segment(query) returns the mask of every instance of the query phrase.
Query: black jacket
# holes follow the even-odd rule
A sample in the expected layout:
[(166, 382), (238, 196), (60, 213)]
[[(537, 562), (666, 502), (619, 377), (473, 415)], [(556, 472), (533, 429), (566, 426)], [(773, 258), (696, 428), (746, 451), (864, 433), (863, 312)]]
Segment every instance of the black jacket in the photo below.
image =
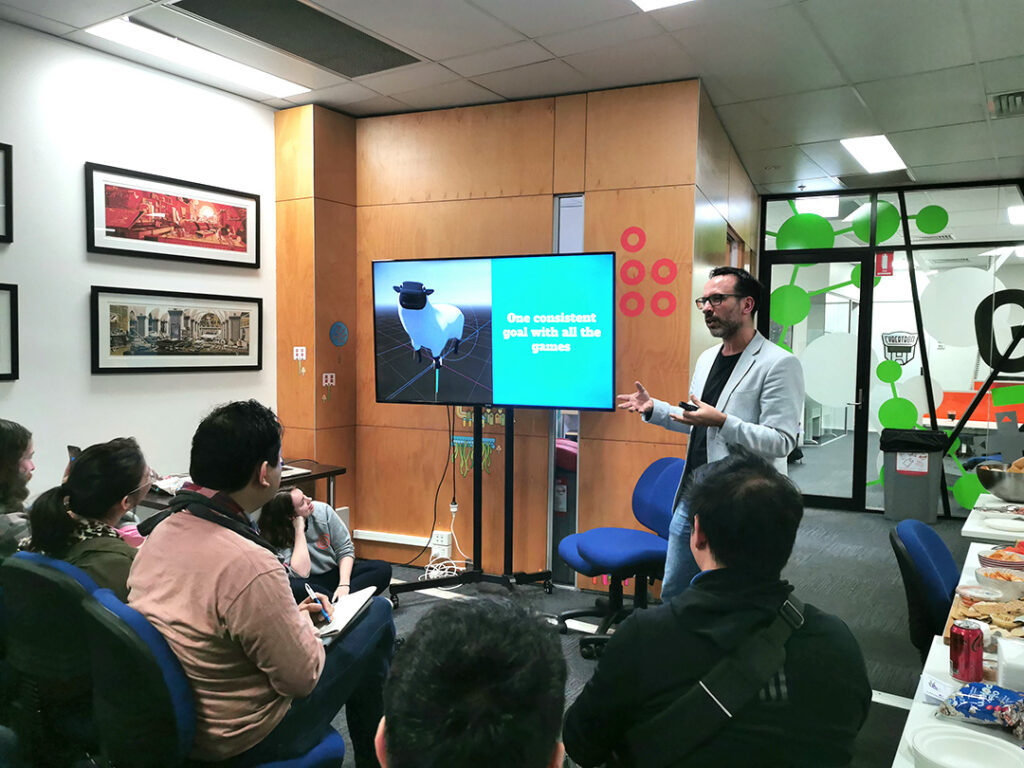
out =
[[(595, 673), (567, 714), (562, 737), (568, 754), (584, 768), (607, 762), (615, 752), (623, 765), (644, 766), (643, 754), (628, 754), (623, 736), (633, 725), (656, 715), (699, 680), (723, 656), (755, 630), (769, 623), (792, 588), (786, 581), (756, 581), (741, 570), (721, 569), (702, 573), (690, 587), (667, 604), (635, 613), (623, 623), (606, 647)], [(754, 701), (739, 712), (721, 730), (672, 765), (681, 768), (688, 766), (842, 766), (849, 763), (851, 747), (870, 707), (871, 693), (860, 648), (842, 620), (806, 605), (804, 626), (793, 633), (786, 645), (787, 661)], [(674, 733), (664, 735), (671, 742)]]

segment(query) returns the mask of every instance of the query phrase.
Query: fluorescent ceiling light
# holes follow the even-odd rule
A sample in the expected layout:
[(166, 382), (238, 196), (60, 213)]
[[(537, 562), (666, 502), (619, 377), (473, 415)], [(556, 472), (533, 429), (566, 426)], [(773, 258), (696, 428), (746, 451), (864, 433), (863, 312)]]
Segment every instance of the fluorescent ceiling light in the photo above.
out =
[(826, 196), (824, 197), (796, 198), (795, 202), (795, 206), (798, 213), (810, 213), (819, 215), (825, 218), (836, 218), (838, 214), (839, 204), (839, 200), (838, 196)]
[(1007, 211), (1009, 222), (1013, 225), (1020, 226), (1024, 226), (1024, 205), (1018, 206), (1008, 206)]
[(876, 173), (903, 169), (907, 167), (884, 135), (877, 135), (848, 139), (842, 139), (841, 143), (848, 152), (857, 160), (867, 173)]
[(685, 3), (692, 0), (632, 0), (640, 9), (646, 12)]
[(131, 23), (127, 18), (122, 17), (87, 28), (85, 31), (105, 39), (236, 84), (278, 98), (309, 92), (308, 88), (261, 71), (140, 25)]

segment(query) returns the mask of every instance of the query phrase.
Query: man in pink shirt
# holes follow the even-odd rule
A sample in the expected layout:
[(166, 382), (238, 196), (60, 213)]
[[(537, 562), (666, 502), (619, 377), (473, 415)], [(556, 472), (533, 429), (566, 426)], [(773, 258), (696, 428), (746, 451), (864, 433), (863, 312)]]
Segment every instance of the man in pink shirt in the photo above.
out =
[[(190, 468), (191, 480), (172, 501), (168, 511), (141, 523), (139, 531), (148, 537), (135, 559), (128, 581), (130, 603), (162, 633), (181, 662), (195, 695), (197, 726), (192, 759), (229, 762), (224, 765), (261, 763), (301, 756), (321, 740), (341, 707), (345, 706), (357, 766), (377, 766), (372, 739), (382, 711), (382, 687), (388, 668), (395, 632), (389, 600), (377, 597), (357, 625), (325, 652), (313, 625), (321, 607), (309, 599), (296, 607), (284, 567), (248, 516), (277, 492), (281, 475), (281, 427), (272, 411), (253, 400), (222, 405), (202, 421), (193, 437)], [(330, 612), (329, 598), (320, 596)]]

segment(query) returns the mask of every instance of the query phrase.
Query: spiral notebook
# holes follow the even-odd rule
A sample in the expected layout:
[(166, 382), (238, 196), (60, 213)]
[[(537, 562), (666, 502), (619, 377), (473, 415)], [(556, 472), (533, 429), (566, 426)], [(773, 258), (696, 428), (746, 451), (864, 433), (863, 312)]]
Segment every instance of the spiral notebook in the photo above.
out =
[(375, 592), (375, 588), (370, 586), (344, 596), (333, 603), (334, 610), (332, 621), (318, 629), (319, 637), (327, 644), (344, 635), (357, 621), (368, 608)]

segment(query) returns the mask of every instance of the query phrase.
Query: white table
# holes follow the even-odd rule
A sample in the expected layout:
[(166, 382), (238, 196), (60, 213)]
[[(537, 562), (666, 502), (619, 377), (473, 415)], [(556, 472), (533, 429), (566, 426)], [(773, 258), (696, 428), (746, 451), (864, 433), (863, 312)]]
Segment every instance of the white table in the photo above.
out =
[[(1020, 540), (1024, 540), (1024, 531), (1015, 532), (1007, 531), (1000, 531), (985, 525), (984, 519), (976, 506), (965, 521), (961, 530), (961, 535), (966, 538), (982, 541), (1003, 544), (1013, 544)], [(979, 499), (979, 503), (985, 502), (1000, 503), (1007, 503), (990, 494), (983, 494)]]

